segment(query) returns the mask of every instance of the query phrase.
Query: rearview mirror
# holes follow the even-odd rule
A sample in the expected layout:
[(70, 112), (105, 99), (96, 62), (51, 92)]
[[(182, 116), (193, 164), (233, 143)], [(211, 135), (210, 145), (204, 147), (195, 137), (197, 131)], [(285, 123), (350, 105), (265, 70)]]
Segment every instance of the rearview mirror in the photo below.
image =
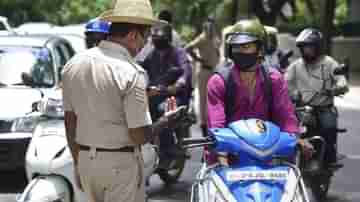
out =
[(60, 66), (57, 68), (58, 80), (61, 81), (62, 79), (62, 72), (64, 68), (64, 66)]
[(25, 85), (32, 86), (34, 86), (34, 81), (33, 77), (28, 73), (25, 72), (21, 73), (21, 77), (22, 81)]
[(40, 101), (35, 101), (37, 102), (33, 102), (32, 105), (32, 112), (35, 112), (39, 111), (39, 107)]
[(335, 75), (343, 75), (347, 78), (345, 79), (349, 79), (349, 73), (350, 69), (349, 60), (347, 59), (345, 59), (344, 63), (339, 66), (340, 67), (335, 68), (334, 72), (332, 73)]

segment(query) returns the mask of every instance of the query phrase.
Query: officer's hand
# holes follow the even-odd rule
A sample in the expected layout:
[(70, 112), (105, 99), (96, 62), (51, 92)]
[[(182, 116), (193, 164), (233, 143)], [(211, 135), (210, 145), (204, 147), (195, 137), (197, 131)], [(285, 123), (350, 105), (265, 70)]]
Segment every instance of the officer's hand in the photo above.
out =
[(312, 144), (306, 140), (302, 139), (298, 139), (298, 144), (301, 146), (305, 160), (307, 160), (311, 159), (312, 156), (315, 151), (315, 150)]
[(181, 121), (184, 117), (186, 112), (186, 106), (183, 106), (177, 107), (177, 105), (175, 97), (171, 96), (173, 97), (167, 99), (167, 108), (163, 117), (165, 119), (166, 119), (168, 127), (171, 128), (175, 128), (177, 124), (181, 122)]
[(171, 97), (166, 100), (167, 104), (166, 105), (165, 116), (170, 115), (170, 114), (175, 112), (177, 108), (177, 102), (175, 97), (173, 96)]

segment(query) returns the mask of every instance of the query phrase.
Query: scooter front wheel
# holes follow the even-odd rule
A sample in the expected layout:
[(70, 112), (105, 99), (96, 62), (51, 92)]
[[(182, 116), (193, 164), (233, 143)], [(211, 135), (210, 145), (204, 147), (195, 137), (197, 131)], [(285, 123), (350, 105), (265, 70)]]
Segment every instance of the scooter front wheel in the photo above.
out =
[(173, 184), (177, 182), (181, 175), (184, 169), (186, 159), (184, 158), (178, 158), (171, 160), (171, 161), (170, 165), (168, 169), (159, 169), (157, 172), (161, 180), (166, 184)]
[(324, 176), (319, 176), (317, 179), (312, 181), (312, 188), (313, 192), (318, 200), (321, 201), (325, 199), (326, 199), (327, 195), (328, 192), (330, 187), (331, 182), (331, 178), (330, 176), (322, 175)]

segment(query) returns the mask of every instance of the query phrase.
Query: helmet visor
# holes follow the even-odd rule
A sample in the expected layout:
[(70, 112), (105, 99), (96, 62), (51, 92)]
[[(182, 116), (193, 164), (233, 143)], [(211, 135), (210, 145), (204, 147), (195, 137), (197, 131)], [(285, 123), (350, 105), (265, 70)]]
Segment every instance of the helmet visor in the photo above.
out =
[(255, 36), (251, 35), (247, 33), (232, 33), (227, 36), (227, 40), (229, 44), (245, 44), (254, 42), (258, 41), (258, 38)]

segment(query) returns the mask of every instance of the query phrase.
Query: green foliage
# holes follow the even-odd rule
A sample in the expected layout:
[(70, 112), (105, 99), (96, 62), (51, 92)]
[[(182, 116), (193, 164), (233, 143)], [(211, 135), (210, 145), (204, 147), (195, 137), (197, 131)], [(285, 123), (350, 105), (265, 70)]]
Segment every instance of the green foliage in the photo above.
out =
[(334, 21), (335, 25), (341, 25), (345, 23), (347, 19), (348, 7), (348, 1), (346, 0), (337, 0), (337, 6), (335, 12), (335, 16), (336, 16)]
[(63, 13), (60, 24), (67, 24), (71, 22), (83, 22), (96, 17), (102, 13), (102, 12), (110, 7), (111, 0), (94, 0), (90, 1), (86, 0), (66, 0), (62, 9), (62, 13)]
[(18, 25), (27, 22), (33, 22), (44, 21), (59, 25), (84, 22), (88, 20), (99, 15), (103, 11), (110, 6), (111, 0), (94, 0), (90, 1), (84, 0), (0, 0), (0, 11), (1, 15), (8, 17), (10, 22), (14, 25)]
[[(322, 7), (321, 1), (316, 0), (312, 0), (314, 6), (315, 12), (311, 12), (307, 6), (305, 0), (297, 0), (296, 2), (298, 11), (294, 17), (290, 22), (279, 22), (278, 25), (281, 31), (288, 32), (292, 33), (296, 35), (303, 29), (309, 26), (319, 28), (320, 26), (321, 18), (320, 13), (321, 15), (321, 5)], [(335, 34), (339, 34), (343, 32), (342, 30), (343, 26), (346, 22), (348, 9), (347, 0), (336, 0), (336, 6), (334, 22), (335, 28)]]
[[(10, 22), (16, 25), (31, 21), (44, 21), (59, 25), (61, 25), (84, 22), (99, 15), (105, 10), (109, 8), (113, 0), (22, 0), (0, 0), (0, 11), (1, 15), (7, 16)], [(185, 39), (190, 39), (201, 30), (201, 24), (208, 16), (212, 16), (216, 18), (217, 27), (220, 29), (231, 23), (232, 7), (234, 0), (152, 0), (152, 4), (156, 13), (165, 8), (169, 9), (173, 12), (174, 18), (174, 23), (176, 28)], [(317, 0), (312, 0), (316, 12), (310, 12), (306, 5), (306, 0), (296, 0), (298, 11), (293, 19), (288, 22), (277, 23), (282, 30), (290, 31), (294, 33), (306, 26), (319, 26), (321, 1)], [(339, 28), (345, 23), (347, 15), (347, 0), (337, 0), (336, 16), (334, 20), (335, 25)], [(245, 2), (240, 0), (240, 4)], [(239, 6), (243, 8), (247, 6)]]
[(169, 0), (153, 0), (152, 2), (156, 13), (163, 9), (168, 9), (173, 12), (175, 26), (185, 40), (188, 40), (201, 31), (201, 24), (205, 21), (207, 17), (223, 18), (223, 13), (220, 13), (224, 7), (224, 5), (232, 0), (226, 0), (222, 1), (216, 0), (183, 0), (179, 1)]

